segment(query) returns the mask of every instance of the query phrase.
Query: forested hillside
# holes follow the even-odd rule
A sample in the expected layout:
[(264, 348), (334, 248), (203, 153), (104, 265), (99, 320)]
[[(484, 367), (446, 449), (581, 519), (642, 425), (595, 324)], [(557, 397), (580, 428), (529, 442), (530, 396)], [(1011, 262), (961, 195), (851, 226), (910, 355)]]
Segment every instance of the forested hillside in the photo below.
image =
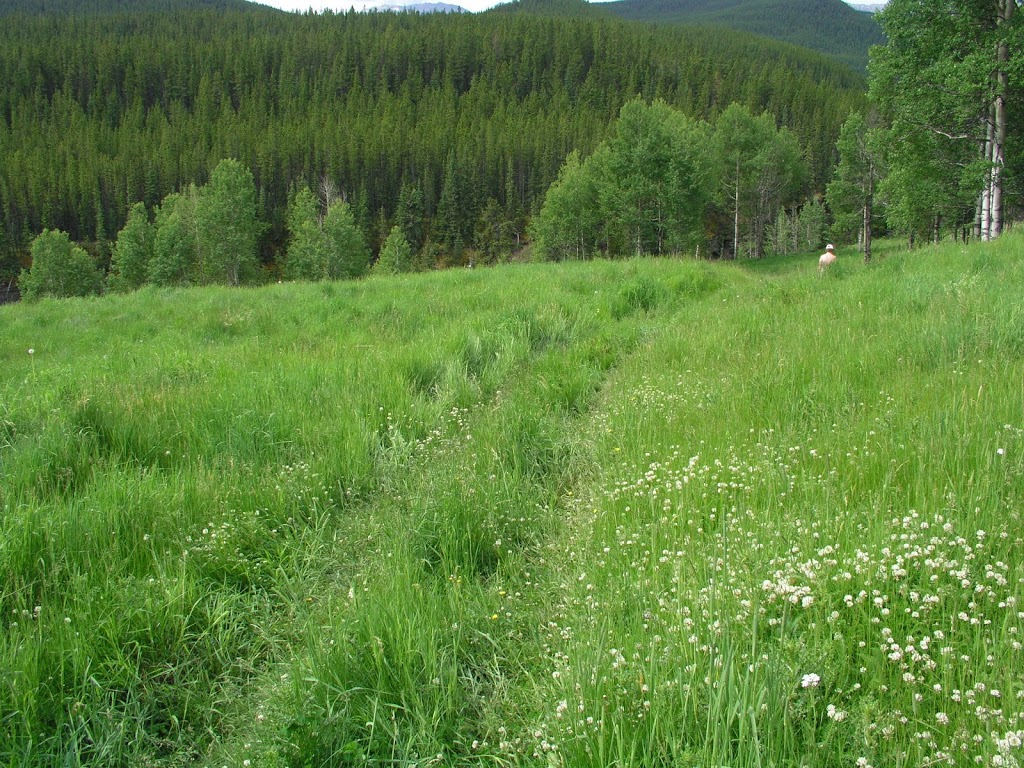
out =
[(870, 45), (884, 45), (885, 39), (881, 28), (870, 14), (855, 10), (840, 0), (620, 0), (602, 5), (607, 12), (625, 19), (674, 24), (712, 24), (752, 33), (802, 46), (828, 55), (859, 71), (866, 70)]
[[(194, 11), (96, 16), (12, 17), (0, 32), (0, 234), (10, 255), (45, 228), (60, 228), (79, 241), (110, 241), (124, 224), (131, 204), (141, 201), (152, 209), (167, 195), (192, 183), (203, 184), (220, 159), (234, 157), (253, 171), (265, 228), (261, 248), (267, 262), (282, 242), (290, 190), (327, 179), (347, 197), (375, 249), (387, 233), (403, 188), (421, 193), (425, 229), (454, 226), (469, 244), (488, 201), (505, 209), (534, 210), (571, 150), (588, 154), (606, 134), (623, 103), (635, 97), (660, 98), (696, 118), (712, 118), (735, 101), (773, 115), (796, 134), (809, 161), (809, 190), (822, 190), (828, 178), (839, 128), (849, 111), (864, 101), (863, 80), (823, 57), (724, 31), (658, 29), (616, 21), (542, 19), (516, 14), (461, 16), (380, 13), (335, 15)], [(434, 221), (445, 189), (451, 202), (452, 222)]]
[(47, 0), (0, 0), (0, 16), (19, 14), (44, 16), (49, 15), (85, 15), (169, 11), (177, 11), (210, 9), (278, 13), (283, 13), (272, 7), (243, 0)]
[(593, 3), (586, 0), (515, 0), (494, 6), (489, 12), (493, 14), (506, 13), (527, 13), (537, 16), (565, 17), (574, 18), (614, 18), (614, 14), (609, 13), (607, 9), (610, 3), (604, 2), (597, 2)]

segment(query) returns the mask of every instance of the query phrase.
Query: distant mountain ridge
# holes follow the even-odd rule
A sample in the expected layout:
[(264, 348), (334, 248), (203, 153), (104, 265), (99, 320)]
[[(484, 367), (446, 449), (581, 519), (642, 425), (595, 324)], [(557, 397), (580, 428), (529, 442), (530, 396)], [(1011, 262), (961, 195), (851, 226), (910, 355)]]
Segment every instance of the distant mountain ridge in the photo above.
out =
[[(259, 2), (247, 0), (0, 0), (0, 17), (13, 14), (22, 14), (30, 16), (52, 15), (85, 15), (144, 12), (160, 12), (190, 10), (222, 10), (285, 13), (279, 9)], [(380, 3), (362, 3), (353, 4), (349, 1), (339, 0), (337, 9), (343, 12), (354, 6), (358, 12), (383, 11), (429, 13), (469, 13), (467, 9), (458, 5), (444, 2)]]
[(82, 15), (193, 10), (213, 10), (260, 11), (274, 13), (283, 13), (278, 9), (245, 0), (0, 0), (0, 17), (16, 14), (31, 16), (56, 15)]
[(424, 3), (415, 3), (402, 6), (398, 6), (403, 10), (424, 13), (432, 13), (436, 12), (447, 13), (467, 13), (468, 10), (458, 5), (451, 4), (440, 2), (428, 2)]
[(496, 8), (500, 11), (516, 11), (538, 15), (594, 18), (611, 16), (628, 20), (666, 25), (686, 24), (729, 28), (801, 46), (825, 54), (862, 74), (866, 69), (869, 49), (872, 45), (884, 45), (885, 38), (880, 26), (870, 14), (856, 10), (840, 0), (619, 0), (615, 2), (589, 3), (582, 0), (517, 0)]
[(841, 0), (620, 0), (604, 4), (606, 11), (625, 19), (661, 23), (711, 24), (744, 31), (795, 44), (826, 54), (861, 72), (866, 70), (869, 48), (873, 45), (884, 45), (884, 33), (871, 15), (853, 9)]
[(400, 4), (382, 3), (364, 4), (356, 9), (360, 11), (384, 11), (430, 13), (468, 13), (469, 11), (461, 6), (442, 2), (422, 2), (418, 3)]

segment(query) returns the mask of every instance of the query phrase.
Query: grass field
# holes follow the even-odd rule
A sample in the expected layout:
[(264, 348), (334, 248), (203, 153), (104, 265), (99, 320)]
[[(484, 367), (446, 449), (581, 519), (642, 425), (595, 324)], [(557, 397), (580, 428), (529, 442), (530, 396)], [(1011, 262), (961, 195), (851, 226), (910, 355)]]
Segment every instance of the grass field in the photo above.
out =
[(995, 243), (898, 252), (892, 245), (867, 267), (851, 251), (823, 278), (811, 256), (732, 265), (665, 260), (510, 266), (331, 284), (167, 291), (0, 307), (0, 764), (15, 766), (666, 766), (837, 766), (1016, 765), (1024, 760), (1024, 570), (1024, 238), (1013, 232)]

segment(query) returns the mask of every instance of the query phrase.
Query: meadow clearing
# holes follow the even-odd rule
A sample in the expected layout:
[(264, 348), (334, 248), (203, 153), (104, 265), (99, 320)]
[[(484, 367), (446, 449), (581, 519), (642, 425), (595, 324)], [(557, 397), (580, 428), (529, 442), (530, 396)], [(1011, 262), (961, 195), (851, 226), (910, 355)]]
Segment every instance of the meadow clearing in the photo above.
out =
[(1013, 231), (994, 243), (951, 244), (905, 253), (886, 243), (867, 267), (851, 250), (822, 278), (811, 255), (735, 264), (664, 260), (521, 265), (334, 283), (168, 290), (0, 307), (0, 764), (15, 766), (595, 766), (1014, 766), (1024, 761), (1024, 571), (1024, 239)]

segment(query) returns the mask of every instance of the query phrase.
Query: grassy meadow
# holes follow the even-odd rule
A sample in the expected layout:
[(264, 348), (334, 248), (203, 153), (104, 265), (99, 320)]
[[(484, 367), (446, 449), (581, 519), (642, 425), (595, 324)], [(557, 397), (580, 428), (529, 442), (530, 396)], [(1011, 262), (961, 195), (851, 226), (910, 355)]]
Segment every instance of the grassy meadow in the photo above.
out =
[(1024, 522), (1024, 237), (1013, 231), (995, 243), (901, 251), (889, 243), (867, 267), (851, 250), (823, 277), (811, 255), (735, 265), (662, 260), (507, 266), (328, 284), (284, 284), (255, 289), (144, 290), (131, 295), (0, 307), (0, 762), (12, 766), (574, 766), (887, 767), (1024, 764)]

